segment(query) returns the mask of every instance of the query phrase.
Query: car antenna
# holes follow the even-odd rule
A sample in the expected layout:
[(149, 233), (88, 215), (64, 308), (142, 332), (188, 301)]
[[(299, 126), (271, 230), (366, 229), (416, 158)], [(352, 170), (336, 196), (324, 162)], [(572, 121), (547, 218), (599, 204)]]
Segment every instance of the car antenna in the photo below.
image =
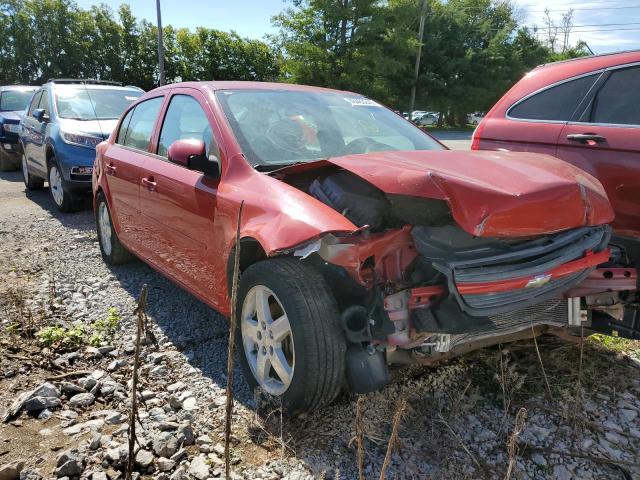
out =
[(103, 141), (105, 137), (101, 122), (97, 114), (94, 104), (87, 87), (86, 82), (83, 82), (83, 84), (91, 105), (100, 130), (100, 131), (102, 139)]

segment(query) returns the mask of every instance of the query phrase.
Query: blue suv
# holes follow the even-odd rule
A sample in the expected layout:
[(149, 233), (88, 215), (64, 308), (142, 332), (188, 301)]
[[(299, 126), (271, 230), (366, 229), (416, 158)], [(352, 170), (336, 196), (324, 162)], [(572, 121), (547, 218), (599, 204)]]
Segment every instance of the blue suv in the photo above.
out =
[(20, 146), (18, 136), (20, 128), (20, 116), (23, 115), (33, 94), (37, 87), (14, 85), (10, 86), (0, 86), (0, 171), (16, 170), (20, 164)]
[(145, 92), (137, 87), (124, 87), (117, 83), (92, 80), (52, 79), (36, 91), (21, 122), (20, 140), (22, 148), (22, 169), (25, 185), (28, 190), (42, 188), (44, 181), (48, 181), (52, 198), (59, 211), (72, 212), (91, 191), (91, 179), (96, 145), (109, 137), (125, 108)]

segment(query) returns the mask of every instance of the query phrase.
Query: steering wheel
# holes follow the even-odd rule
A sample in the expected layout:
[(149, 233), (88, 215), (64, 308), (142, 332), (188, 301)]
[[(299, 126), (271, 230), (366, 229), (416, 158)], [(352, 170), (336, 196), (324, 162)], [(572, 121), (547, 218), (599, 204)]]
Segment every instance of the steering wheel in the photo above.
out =
[(391, 150), (394, 148), (386, 144), (377, 141), (369, 137), (361, 137), (351, 141), (346, 145), (344, 150), (346, 154), (357, 154)]

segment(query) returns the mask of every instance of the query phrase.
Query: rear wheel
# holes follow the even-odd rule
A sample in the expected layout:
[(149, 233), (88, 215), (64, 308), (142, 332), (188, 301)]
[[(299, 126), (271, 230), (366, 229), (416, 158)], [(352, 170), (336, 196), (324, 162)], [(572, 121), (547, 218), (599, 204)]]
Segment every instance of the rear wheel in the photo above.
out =
[(122, 245), (118, 238), (112, 223), (110, 211), (104, 194), (101, 191), (97, 196), (95, 214), (97, 231), (101, 253), (104, 260), (107, 264), (114, 265), (118, 265), (131, 262), (135, 257)]
[(44, 184), (44, 180), (40, 178), (34, 176), (29, 173), (28, 168), (26, 156), (23, 151), (21, 158), (21, 167), (23, 179), (25, 186), (26, 190), (35, 190), (43, 188)]
[(53, 201), (56, 206), (61, 212), (68, 213), (76, 210), (76, 205), (72, 193), (64, 188), (62, 173), (54, 157), (50, 159), (49, 166), (48, 179), (50, 194)]
[(340, 325), (336, 302), (323, 277), (312, 268), (295, 259), (282, 258), (259, 262), (246, 269), (242, 276), (238, 296), (238, 319), (237, 338), (242, 366), (248, 382), (252, 388), (258, 387), (269, 394), (281, 398), (285, 409), (290, 415), (319, 408), (331, 402), (337, 395), (344, 379), (345, 367), (346, 342)]

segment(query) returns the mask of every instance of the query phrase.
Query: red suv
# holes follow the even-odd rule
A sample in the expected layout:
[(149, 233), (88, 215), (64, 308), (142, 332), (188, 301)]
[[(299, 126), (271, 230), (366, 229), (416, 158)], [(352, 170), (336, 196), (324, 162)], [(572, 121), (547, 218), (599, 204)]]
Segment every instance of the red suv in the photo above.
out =
[[(613, 254), (608, 246), (613, 212), (599, 181), (573, 166), (543, 154), (448, 151), (444, 146), (396, 114), (373, 101), (353, 93), (291, 85), (243, 82), (205, 82), (168, 85), (147, 93), (126, 111), (109, 140), (98, 145), (93, 177), (96, 223), (103, 257), (110, 265), (125, 262), (135, 254), (222, 314), (229, 314), (235, 252), (239, 248), (238, 341), (247, 382), (279, 398), (291, 413), (318, 407), (332, 401), (345, 381), (353, 392), (365, 392), (380, 388), (389, 380), (388, 363), (433, 362), (471, 349), (546, 332), (562, 332), (591, 322), (580, 296), (635, 287), (635, 271), (614, 286), (589, 280)], [(241, 202), (240, 245), (234, 244)]]
[[(508, 92), (489, 112), (474, 132), (472, 146), (474, 150), (537, 152), (549, 154), (571, 163), (599, 179), (602, 183), (615, 212), (613, 243), (619, 256), (611, 265), (615, 267), (638, 266), (640, 262), (640, 50), (626, 52), (580, 58), (540, 66), (529, 73)], [(636, 338), (640, 335), (640, 316), (636, 308), (628, 307), (623, 315), (617, 306), (617, 322), (603, 324), (605, 331), (615, 330), (624, 335)], [(598, 302), (610, 305), (617, 305), (616, 298), (599, 298)], [(626, 270), (611, 270), (611, 275), (622, 275)]]

